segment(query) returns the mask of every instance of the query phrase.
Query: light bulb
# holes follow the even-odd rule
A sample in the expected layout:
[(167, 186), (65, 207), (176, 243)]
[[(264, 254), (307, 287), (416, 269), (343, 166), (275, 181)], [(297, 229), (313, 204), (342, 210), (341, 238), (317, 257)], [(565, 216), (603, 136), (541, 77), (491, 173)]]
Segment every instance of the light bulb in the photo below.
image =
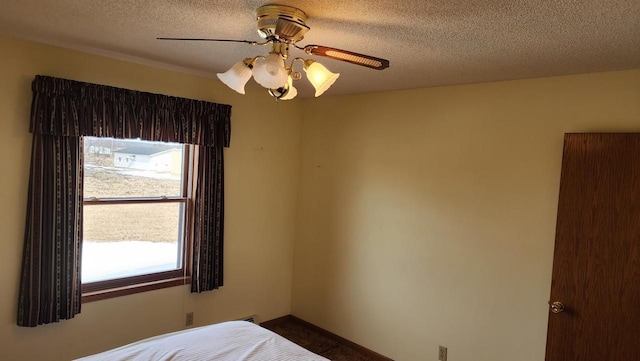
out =
[(245, 94), (244, 88), (252, 74), (251, 70), (252, 58), (248, 58), (243, 61), (238, 62), (233, 65), (229, 70), (224, 73), (218, 73), (217, 76), (223, 83), (232, 89), (241, 94)]
[(270, 53), (265, 59), (266, 70), (269, 74), (273, 76), (277, 75), (280, 69), (284, 67), (284, 62), (280, 55), (275, 53)]
[(295, 98), (297, 95), (297, 90), (294, 86), (293, 88), (293, 81), (291, 76), (289, 76), (288, 79), (288, 92), (279, 100), (289, 100)]
[(289, 100), (294, 98), (297, 94), (297, 89), (292, 86), (292, 79), (289, 75), (287, 84), (285, 86), (274, 89), (268, 89), (269, 94), (279, 100)]
[(253, 68), (253, 72), (254, 80), (263, 87), (270, 89), (276, 89), (284, 86), (287, 82), (288, 76), (288, 72), (285, 68), (284, 61), (280, 55), (276, 53), (271, 53), (263, 60), (258, 62)]
[(314, 87), (316, 91), (315, 93), (315, 97), (318, 97), (331, 87), (332, 84), (336, 81), (340, 74), (331, 72), (325, 67), (321, 64), (312, 60), (306, 60), (304, 64), (304, 69), (310, 82)]

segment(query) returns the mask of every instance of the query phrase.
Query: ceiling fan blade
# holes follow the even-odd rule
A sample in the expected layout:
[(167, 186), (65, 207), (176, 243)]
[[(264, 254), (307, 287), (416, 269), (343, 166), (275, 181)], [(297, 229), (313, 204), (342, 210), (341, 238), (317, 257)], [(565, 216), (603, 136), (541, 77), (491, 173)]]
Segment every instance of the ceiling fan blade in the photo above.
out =
[(344, 61), (378, 70), (382, 70), (389, 67), (389, 60), (343, 50), (334, 48), (316, 45), (308, 45), (303, 48), (306, 53), (330, 58), (338, 60)]
[(168, 40), (189, 41), (200, 41), (221, 42), (230, 42), (245, 43), (253, 45), (259, 45), (260, 43), (253, 41), (243, 40), (221, 39), (199, 38), (180, 38), (162, 37), (158, 37), (157, 40)]

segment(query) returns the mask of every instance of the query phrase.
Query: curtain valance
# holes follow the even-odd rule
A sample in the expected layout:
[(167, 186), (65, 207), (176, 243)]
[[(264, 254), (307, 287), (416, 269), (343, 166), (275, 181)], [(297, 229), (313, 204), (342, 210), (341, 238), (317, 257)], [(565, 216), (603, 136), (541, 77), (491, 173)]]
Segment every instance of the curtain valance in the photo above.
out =
[(83, 208), (83, 180), (84, 158), (82, 136), (108, 137), (197, 144), (195, 156), (193, 202), (192, 293), (213, 290), (223, 285), (224, 166), (223, 159), (223, 147), (229, 147), (231, 106), (43, 76), (37, 76), (32, 85), (33, 95), (31, 121), (31, 131), (33, 135), (27, 216), (19, 297), (17, 325), (30, 327), (72, 318), (81, 311), (81, 275)]
[(32, 83), (33, 95), (30, 131), (38, 134), (64, 136), (87, 136), (125, 138), (139, 138), (143, 140), (174, 142), (222, 148), (230, 145), (230, 128), (231, 106), (209, 102), (125, 89), (46, 76), (38, 75)]

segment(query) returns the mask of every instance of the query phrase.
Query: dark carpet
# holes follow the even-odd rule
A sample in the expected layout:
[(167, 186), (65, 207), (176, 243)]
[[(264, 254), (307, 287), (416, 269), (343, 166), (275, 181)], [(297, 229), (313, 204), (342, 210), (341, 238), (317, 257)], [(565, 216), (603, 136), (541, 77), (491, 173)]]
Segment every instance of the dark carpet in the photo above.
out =
[(341, 344), (317, 332), (294, 320), (286, 320), (271, 326), (267, 325), (266, 328), (315, 353), (333, 361), (374, 361), (374, 360), (352, 348), (347, 345)]

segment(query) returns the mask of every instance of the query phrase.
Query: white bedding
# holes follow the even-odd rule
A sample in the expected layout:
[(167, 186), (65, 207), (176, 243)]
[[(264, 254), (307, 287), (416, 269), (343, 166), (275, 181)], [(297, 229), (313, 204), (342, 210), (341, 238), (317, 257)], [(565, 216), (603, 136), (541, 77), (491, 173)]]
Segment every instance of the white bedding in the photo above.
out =
[(150, 338), (97, 354), (79, 359), (77, 361), (194, 361), (214, 360), (229, 361), (256, 361), (260, 360), (269, 361), (277, 360), (286, 361), (327, 361), (327, 359), (311, 352), (266, 329), (251, 323), (243, 321), (233, 321), (186, 330)]

